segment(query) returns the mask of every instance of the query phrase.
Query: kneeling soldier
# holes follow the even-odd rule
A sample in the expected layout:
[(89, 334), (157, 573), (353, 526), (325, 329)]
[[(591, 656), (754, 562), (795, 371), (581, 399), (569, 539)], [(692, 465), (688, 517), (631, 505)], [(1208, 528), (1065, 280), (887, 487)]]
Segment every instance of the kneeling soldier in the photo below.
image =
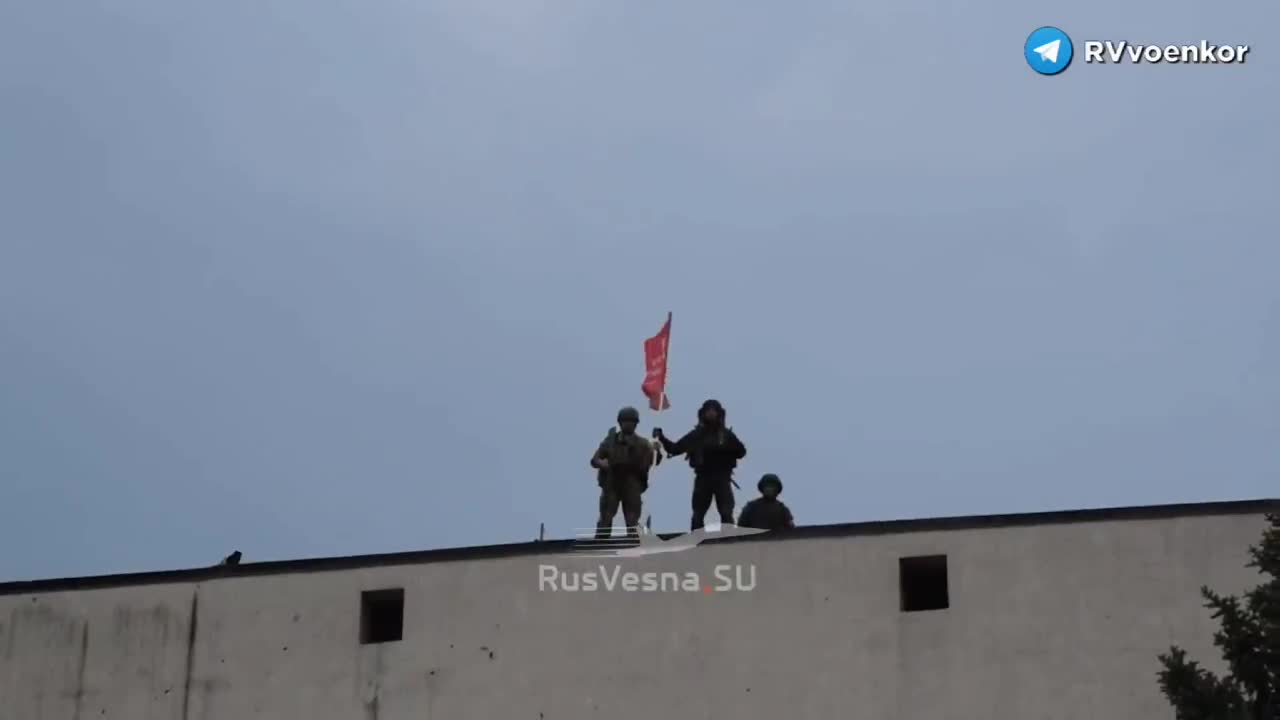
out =
[(782, 483), (777, 475), (770, 473), (763, 476), (757, 485), (762, 496), (749, 502), (742, 510), (738, 522), (738, 526), (767, 530), (794, 529), (794, 521), (790, 510), (778, 497), (782, 490)]

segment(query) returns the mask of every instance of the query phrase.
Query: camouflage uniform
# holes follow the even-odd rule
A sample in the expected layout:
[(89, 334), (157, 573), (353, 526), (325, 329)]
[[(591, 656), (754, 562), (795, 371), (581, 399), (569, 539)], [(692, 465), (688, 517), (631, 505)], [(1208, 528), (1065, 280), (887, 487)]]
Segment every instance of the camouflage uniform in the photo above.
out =
[[(600, 487), (599, 514), (596, 529), (596, 539), (605, 539), (611, 537), (613, 521), (621, 505), (628, 537), (637, 538), (642, 508), (642, 494), (647, 490), (649, 470), (655, 463), (654, 445), (647, 439), (633, 432), (625, 432), (612, 427), (591, 458), (591, 465), (598, 469), (597, 480)], [(638, 422), (639, 414), (634, 408), (623, 408), (618, 415), (618, 422)], [(602, 468), (598, 463), (602, 460), (607, 461), (607, 466)]]
[[(762, 497), (751, 500), (743, 509), (737, 522), (740, 527), (768, 530), (778, 530), (791, 529), (795, 527), (793, 516), (788, 507), (781, 501), (774, 497)], [(763, 494), (767, 485), (772, 485), (776, 488), (777, 494), (781, 494), (782, 486), (781, 480), (774, 474), (765, 474), (758, 483), (758, 488)]]

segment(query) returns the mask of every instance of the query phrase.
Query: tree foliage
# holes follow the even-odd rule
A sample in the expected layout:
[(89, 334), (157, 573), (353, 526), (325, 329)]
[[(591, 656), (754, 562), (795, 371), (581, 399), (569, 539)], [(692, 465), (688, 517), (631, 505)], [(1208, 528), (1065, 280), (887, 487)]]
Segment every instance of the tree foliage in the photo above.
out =
[(1175, 646), (1158, 658), (1163, 668), (1158, 675), (1160, 688), (1175, 709), (1177, 720), (1279, 720), (1276, 692), (1280, 678), (1280, 515), (1267, 514), (1268, 525), (1259, 544), (1250, 547), (1247, 567), (1256, 568), (1265, 579), (1262, 583), (1241, 597), (1220, 595), (1207, 587), (1200, 588), (1206, 605), (1220, 625), (1213, 639), (1228, 668), (1226, 676), (1219, 676), (1187, 657), (1186, 651)]

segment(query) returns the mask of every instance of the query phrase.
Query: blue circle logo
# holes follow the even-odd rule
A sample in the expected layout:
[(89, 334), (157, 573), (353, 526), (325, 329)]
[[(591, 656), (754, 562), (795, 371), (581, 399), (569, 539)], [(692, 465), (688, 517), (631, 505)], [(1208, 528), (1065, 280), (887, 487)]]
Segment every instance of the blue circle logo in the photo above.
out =
[(1046, 26), (1036, 30), (1028, 36), (1024, 49), (1025, 59), (1032, 69), (1043, 75), (1056, 75), (1065, 70), (1071, 63), (1073, 56), (1073, 43), (1067, 34), (1056, 27)]

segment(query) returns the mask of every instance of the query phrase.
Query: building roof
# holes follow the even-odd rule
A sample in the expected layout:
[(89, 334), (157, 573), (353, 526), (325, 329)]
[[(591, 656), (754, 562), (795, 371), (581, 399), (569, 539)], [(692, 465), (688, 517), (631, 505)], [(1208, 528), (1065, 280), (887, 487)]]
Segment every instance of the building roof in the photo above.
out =
[[(572, 549), (574, 540), (552, 540), (505, 544), (377, 554), (248, 563), (232, 566), (213, 566), (188, 569), (0, 583), (0, 596), (158, 584), (193, 582), (224, 578), (296, 573), (326, 572), (384, 566), (391, 566), (562, 553)], [(933, 531), (984, 529), (1094, 522), (1165, 519), (1200, 516), (1280, 514), (1280, 499), (1154, 505), (990, 515), (979, 515), (861, 522), (801, 527), (782, 533), (712, 540), (713, 543), (860, 536)], [(666, 533), (664, 540), (679, 535)]]

